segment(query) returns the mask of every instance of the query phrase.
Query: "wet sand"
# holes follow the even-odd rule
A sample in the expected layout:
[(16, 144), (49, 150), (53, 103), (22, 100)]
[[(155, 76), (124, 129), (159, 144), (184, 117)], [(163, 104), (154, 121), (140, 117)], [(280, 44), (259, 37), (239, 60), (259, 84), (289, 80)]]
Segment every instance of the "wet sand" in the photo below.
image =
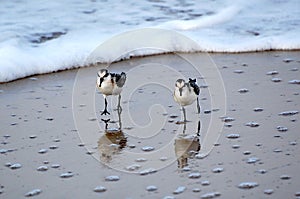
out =
[[(122, 112), (113, 109), (117, 103), (117, 97), (109, 97), (109, 116), (100, 116), (104, 105), (103, 96), (95, 89), (96, 71), (103, 66), (98, 66), (44, 75), (40, 75), (0, 85), (0, 127), (0, 198), (20, 198), (32, 195), (37, 198), (191, 198), (300, 198), (300, 167), (299, 148), (300, 136), (299, 132), (300, 90), (299, 80), (300, 60), (299, 51), (234, 54), (202, 54), (162, 55), (138, 58), (112, 64), (109, 69), (115, 72), (126, 71), (128, 77), (121, 99)], [(201, 88), (200, 100), (201, 114), (196, 114), (196, 103), (186, 108), (188, 121), (185, 125), (175, 123), (183, 118), (180, 108), (172, 99), (172, 90), (176, 79), (182, 76), (196, 78)], [(211, 71), (206, 68), (210, 64), (215, 64), (217, 71)], [(111, 119), (106, 124), (102, 119)], [(199, 123), (202, 127), (198, 133)]]

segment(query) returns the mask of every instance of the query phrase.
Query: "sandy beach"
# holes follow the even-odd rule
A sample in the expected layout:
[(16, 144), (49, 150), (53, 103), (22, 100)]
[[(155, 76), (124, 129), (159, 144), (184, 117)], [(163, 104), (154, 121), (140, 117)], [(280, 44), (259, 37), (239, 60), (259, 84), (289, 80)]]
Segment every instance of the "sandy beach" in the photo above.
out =
[[(103, 96), (96, 89), (96, 72), (105, 65), (96, 66), (43, 75), (38, 75), (7, 83), (0, 84), (0, 177), (0, 198), (22, 198), (26, 197), (43, 198), (300, 198), (300, 147), (300, 125), (299, 121), (300, 101), (300, 51), (272, 51), (256, 53), (224, 54), (215, 53), (209, 54), (196, 53), (190, 54), (169, 54), (136, 58), (112, 64), (108, 69), (114, 72), (124, 71), (129, 75), (121, 98), (122, 112), (114, 110), (118, 97), (109, 97), (109, 110), (112, 115), (100, 116), (104, 106)], [(173, 101), (172, 92), (175, 82), (179, 77), (196, 78), (201, 88), (200, 100), (201, 110), (200, 116), (196, 112), (196, 103), (186, 108), (188, 121), (185, 125), (176, 123), (182, 119), (180, 107)], [(110, 120), (106, 123), (101, 119)]]

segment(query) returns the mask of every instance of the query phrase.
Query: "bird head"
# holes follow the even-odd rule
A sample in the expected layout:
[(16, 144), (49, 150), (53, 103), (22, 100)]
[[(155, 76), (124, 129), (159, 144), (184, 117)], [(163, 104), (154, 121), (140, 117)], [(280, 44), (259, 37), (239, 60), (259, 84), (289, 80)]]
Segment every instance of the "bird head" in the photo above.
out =
[(101, 85), (105, 77), (109, 76), (107, 75), (109, 74), (107, 69), (101, 69), (99, 72), (98, 70), (97, 77), (98, 75), (97, 80), (97, 84), (100, 88), (101, 86)]
[(182, 90), (185, 85), (185, 80), (181, 79), (178, 79), (175, 84), (175, 87), (179, 89), (180, 95), (181, 97), (182, 95)]
[(178, 79), (175, 84), (175, 87), (179, 88), (179, 89), (184, 87), (185, 85), (185, 80), (182, 79)]

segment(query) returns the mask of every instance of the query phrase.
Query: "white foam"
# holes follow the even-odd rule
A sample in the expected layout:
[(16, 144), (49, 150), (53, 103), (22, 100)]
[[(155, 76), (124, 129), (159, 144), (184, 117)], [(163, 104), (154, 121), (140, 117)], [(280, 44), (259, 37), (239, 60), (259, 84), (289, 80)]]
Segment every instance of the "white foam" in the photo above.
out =
[[(110, 42), (111, 46), (107, 46), (106, 50), (100, 53), (100, 62), (109, 62), (129, 57), (176, 51), (187, 52), (203, 51), (212, 52), (242, 52), (272, 50), (291, 50), (300, 49), (300, 12), (298, 0), (283, 1), (255, 0), (251, 1), (241, 0), (237, 1), (225, 0), (221, 2), (213, 1), (203, 1), (199, 2), (191, 1), (180, 2), (171, 0), (166, 2), (154, 1), (141, 1), (129, 0), (121, 4), (116, 0), (112, 0), (108, 2), (96, 1), (77, 2), (76, 0), (56, 1), (37, 0), (24, 2), (14, 1), (5, 1), (1, 3), (0, 11), (1, 15), (0, 28), (0, 82), (5, 82), (32, 75), (85, 66), (94, 61), (99, 61), (99, 53), (97, 59), (87, 59), (95, 49), (109, 39), (121, 33), (139, 28), (152, 27), (173, 30), (196, 41), (198, 45), (187, 44), (184, 39), (173, 38), (169, 35), (137, 35), (129, 39)], [(139, 50), (129, 52), (130, 48)], [(51, 38), (51, 34), (56, 38)]]

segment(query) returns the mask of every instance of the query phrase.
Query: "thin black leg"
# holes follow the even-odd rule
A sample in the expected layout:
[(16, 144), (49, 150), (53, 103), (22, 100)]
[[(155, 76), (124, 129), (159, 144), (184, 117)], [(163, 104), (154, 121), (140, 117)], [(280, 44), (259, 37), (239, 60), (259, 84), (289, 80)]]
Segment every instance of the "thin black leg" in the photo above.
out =
[(110, 114), (107, 110), (107, 103), (108, 105), (107, 100), (105, 96), (105, 108), (103, 112), (102, 111), (101, 115), (105, 114), (103, 115)]
[(118, 99), (118, 103), (117, 108), (118, 112), (122, 113), (120, 112), (122, 112), (122, 108), (120, 104), (121, 104), (121, 96), (119, 93)]
[(200, 107), (198, 97), (197, 98), (197, 109), (199, 115), (200, 113)]
[(198, 122), (197, 135), (198, 136), (200, 136), (201, 124), (200, 119)]
[(183, 130), (183, 134), (185, 134), (186, 130), (186, 123), (184, 122)]
[(182, 107), (184, 118), (184, 122), (187, 122), (186, 117), (186, 112), (184, 107)]

